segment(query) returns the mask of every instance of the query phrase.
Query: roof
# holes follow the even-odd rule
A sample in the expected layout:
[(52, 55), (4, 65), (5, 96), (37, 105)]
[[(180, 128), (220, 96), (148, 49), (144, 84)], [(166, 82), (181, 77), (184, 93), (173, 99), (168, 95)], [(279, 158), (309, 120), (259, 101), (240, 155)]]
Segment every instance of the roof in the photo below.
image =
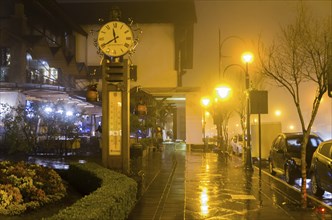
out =
[(73, 1), (59, 0), (58, 1), (61, 5), (75, 20), (77, 22), (82, 25), (87, 24), (95, 24), (101, 21), (106, 21), (110, 20), (110, 9), (115, 6), (120, 8), (122, 15), (121, 19), (124, 20), (131, 18), (137, 23), (165, 23), (192, 24), (197, 22), (194, 0), (183, 0), (179, 1), (171, 0), (165, 0), (143, 1), (139, 0), (123, 1), (89, 1)]
[[(69, 16), (67, 12), (54, 0), (25, 0), (21, 1), (24, 5), (25, 9), (24, 13), (28, 19), (28, 22), (45, 24), (51, 29), (57, 31), (66, 32), (71, 33), (73, 30), (82, 35), (87, 36), (87, 34), (80, 25), (77, 24), (71, 16)], [(14, 8), (11, 9), (14, 10)]]
[[(284, 133), (279, 133), (282, 135), (287, 138), (300, 137), (298, 136), (303, 137), (303, 133), (301, 132), (282, 132)], [(315, 134), (316, 133), (312, 133), (311, 132), (310, 137), (319, 137), (320, 139), (319, 135)]]

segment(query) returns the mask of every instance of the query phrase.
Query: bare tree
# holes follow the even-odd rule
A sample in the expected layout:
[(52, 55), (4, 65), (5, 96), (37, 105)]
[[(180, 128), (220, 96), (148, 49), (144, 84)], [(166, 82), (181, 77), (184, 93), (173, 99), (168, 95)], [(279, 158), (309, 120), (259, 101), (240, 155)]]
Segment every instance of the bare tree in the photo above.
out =
[[(303, 133), (303, 141), (301, 149), (301, 172), (302, 176), (301, 197), (302, 208), (307, 208), (307, 201), (306, 180), (307, 176), (306, 169), (306, 148), (309, 136), (319, 108), (322, 97), (327, 90), (328, 45), (328, 35), (329, 37), (328, 23), (321, 20), (314, 19), (302, 5), (300, 5), (295, 23), (281, 27), (280, 34), (275, 42), (269, 47), (265, 47), (262, 41), (259, 45), (259, 58), (261, 66), (261, 72), (268, 78), (273, 80), (276, 85), (285, 88), (292, 99), (297, 111)], [(304, 116), (301, 104), (301, 98), (303, 98), (301, 90), (304, 86), (309, 84), (315, 86), (316, 92), (312, 103), (311, 114), (307, 120)]]

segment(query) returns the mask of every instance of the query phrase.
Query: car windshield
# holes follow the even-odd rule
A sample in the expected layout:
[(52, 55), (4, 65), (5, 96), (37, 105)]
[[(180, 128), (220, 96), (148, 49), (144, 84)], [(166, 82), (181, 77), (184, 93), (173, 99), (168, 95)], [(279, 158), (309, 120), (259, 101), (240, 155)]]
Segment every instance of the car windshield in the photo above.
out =
[[(299, 152), (301, 150), (302, 138), (303, 137), (291, 137), (287, 139), (288, 151), (293, 152)], [(308, 141), (307, 148), (307, 150), (316, 149), (320, 143), (322, 141), (318, 138), (314, 137), (310, 137)]]

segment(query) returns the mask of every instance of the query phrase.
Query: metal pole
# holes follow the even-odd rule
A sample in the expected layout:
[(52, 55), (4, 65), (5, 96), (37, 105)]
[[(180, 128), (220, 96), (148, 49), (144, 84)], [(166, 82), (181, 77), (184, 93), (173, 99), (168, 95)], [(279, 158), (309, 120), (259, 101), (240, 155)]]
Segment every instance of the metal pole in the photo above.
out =
[(124, 89), (122, 92), (122, 145), (122, 171), (126, 174), (130, 174), (130, 80), (129, 65), (130, 65), (127, 59), (124, 59)]
[(246, 160), (245, 169), (251, 171), (253, 170), (252, 164), (251, 151), (251, 146), (250, 141), (251, 137), (250, 130), (250, 102), (249, 85), (249, 80), (248, 65), (248, 61), (246, 64), (246, 82), (247, 100), (247, 107), (246, 111), (247, 117), (246, 123), (247, 137), (247, 145), (246, 152), (247, 150), (246, 156), (247, 154)]
[(206, 115), (206, 111), (204, 108), (203, 115), (203, 133), (204, 147), (204, 151), (206, 152), (208, 148), (207, 143), (208, 145), (206, 138), (206, 117), (205, 113)]
[(259, 124), (258, 131), (259, 131), (258, 133), (259, 135), (258, 134), (259, 138), (258, 136), (259, 140), (259, 176), (261, 176), (261, 114), (258, 114), (258, 126)]
[(110, 87), (105, 79), (106, 73), (106, 59), (108, 59), (105, 55), (102, 61), (102, 131), (101, 135), (102, 149), (102, 162), (104, 167), (109, 168), (108, 162), (109, 160), (109, 119), (108, 115), (109, 109), (109, 102), (108, 104), (109, 96), (109, 91)]

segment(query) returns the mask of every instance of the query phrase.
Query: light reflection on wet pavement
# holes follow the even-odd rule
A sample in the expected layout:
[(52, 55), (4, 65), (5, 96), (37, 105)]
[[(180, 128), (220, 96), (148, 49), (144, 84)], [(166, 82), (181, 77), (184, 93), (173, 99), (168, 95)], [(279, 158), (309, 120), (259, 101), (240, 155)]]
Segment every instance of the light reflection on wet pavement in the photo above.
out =
[[(213, 153), (187, 152), (186, 157), (185, 182), (185, 219), (276, 219), (280, 220), (285, 219), (326, 219), (317, 214), (313, 208), (305, 211), (300, 209), (299, 200), (300, 202), (300, 195), (297, 190), (268, 175), (262, 175), (260, 179), (256, 168), (253, 173), (243, 170), (242, 162), (238, 157), (234, 157), (226, 163), (224, 159), (218, 158), (218, 155)], [(332, 217), (330, 215), (325, 217)]]

